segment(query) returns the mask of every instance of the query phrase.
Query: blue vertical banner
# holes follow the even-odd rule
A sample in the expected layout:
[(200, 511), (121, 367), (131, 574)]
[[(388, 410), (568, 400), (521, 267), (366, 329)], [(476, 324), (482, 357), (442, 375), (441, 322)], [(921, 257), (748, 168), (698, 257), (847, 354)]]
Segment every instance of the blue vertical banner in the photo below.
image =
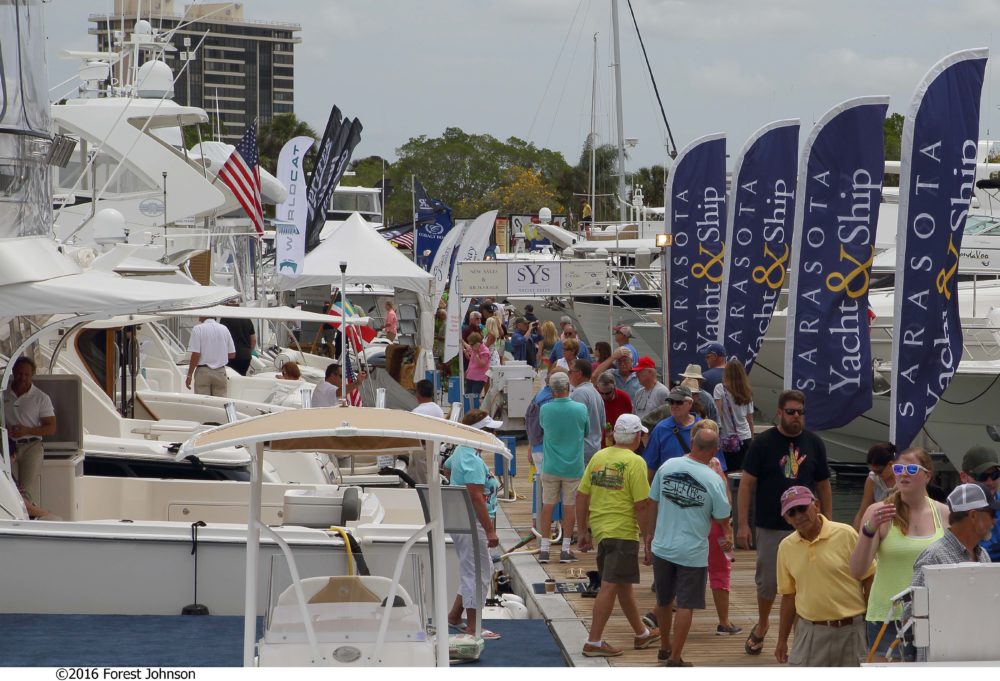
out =
[(872, 407), (872, 374), (868, 303), (868, 293), (884, 171), (884, 124), (889, 97), (862, 97), (846, 101), (826, 113), (812, 129), (803, 149), (797, 184), (801, 199), (796, 204), (792, 241), (786, 336), (784, 386), (802, 391), (807, 399), (807, 426), (815, 431), (843, 426)]
[(937, 63), (919, 84), (904, 122), (901, 147), (900, 201), (897, 231), (897, 275), (893, 327), (893, 346), (891, 387), (890, 439), (899, 452), (911, 445), (953, 378), (963, 353), (963, 339), (959, 309), (957, 275), (962, 238), (975, 183), (981, 95), (988, 50), (976, 49), (954, 53)]
[(768, 328), (780, 293), (786, 282), (794, 217), (798, 156), (799, 120), (776, 121), (761, 128), (748, 139), (735, 161), (725, 240), (726, 248), (722, 297), (722, 316), (718, 340), (726, 347), (729, 358), (735, 358), (742, 362), (747, 372), (751, 370)]
[(664, 383), (669, 383), (671, 370), (681, 370), (689, 364), (701, 364), (703, 358), (699, 348), (718, 339), (723, 275), (724, 247), (723, 239), (726, 222), (726, 140), (724, 132), (698, 138), (682, 149), (668, 177), (665, 195), (665, 215), (667, 230), (673, 237), (667, 264), (668, 325), (668, 356), (664, 358)]
[[(431, 199), (420, 182), (414, 179), (414, 195), (416, 211), (415, 220), (415, 235), (414, 258), (424, 269), (429, 270), (435, 259), (436, 254), (444, 239), (453, 227), (452, 209), (437, 199)], [(426, 250), (431, 252), (425, 255)]]

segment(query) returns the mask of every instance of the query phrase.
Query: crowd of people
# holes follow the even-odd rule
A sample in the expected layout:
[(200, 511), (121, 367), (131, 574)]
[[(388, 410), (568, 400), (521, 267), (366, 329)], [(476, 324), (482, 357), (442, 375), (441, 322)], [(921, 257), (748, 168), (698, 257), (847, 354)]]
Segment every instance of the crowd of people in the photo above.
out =
[[(793, 389), (780, 394), (772, 427), (755, 433), (753, 394), (744, 367), (718, 342), (702, 347), (703, 365), (690, 364), (670, 381), (661, 381), (655, 361), (636, 352), (628, 326), (615, 328), (614, 344), (596, 343), (591, 354), (567, 318), (558, 337), (541, 340), (550, 360), (544, 383), (527, 410), (526, 425), (533, 462), (540, 473), (541, 490), (539, 562), (575, 563), (577, 551), (596, 550), (601, 589), (594, 605), (591, 635), (581, 652), (588, 657), (612, 657), (624, 651), (603, 637), (616, 601), (633, 632), (636, 650), (659, 644), (658, 660), (665, 666), (690, 666), (681, 655), (696, 609), (704, 608), (708, 589), (718, 616), (715, 634), (731, 637), (743, 631), (728, 615), (733, 548), (756, 548), (755, 577), (757, 616), (745, 634), (744, 654), (760, 655), (765, 649), (776, 599), (778, 628), (773, 654), (780, 664), (816, 666), (857, 666), (862, 660), (919, 659), (921, 652), (896, 640), (901, 611), (889, 608), (892, 596), (923, 580), (921, 566), (945, 562), (988, 561), (1000, 551), (1000, 524), (995, 521), (1000, 464), (996, 450), (975, 446), (962, 461), (961, 484), (949, 495), (933, 485), (933, 462), (926, 451), (915, 447), (896, 454), (888, 443), (874, 444), (867, 459), (870, 471), (853, 525), (834, 521), (830, 468), (823, 440), (805, 428), (806, 395)], [(657, 610), (639, 616), (633, 587), (639, 580), (639, 562), (652, 566)], [(563, 541), (556, 552), (551, 545), (552, 517), (561, 503)], [(734, 494), (726, 473), (738, 472), (739, 486)]]

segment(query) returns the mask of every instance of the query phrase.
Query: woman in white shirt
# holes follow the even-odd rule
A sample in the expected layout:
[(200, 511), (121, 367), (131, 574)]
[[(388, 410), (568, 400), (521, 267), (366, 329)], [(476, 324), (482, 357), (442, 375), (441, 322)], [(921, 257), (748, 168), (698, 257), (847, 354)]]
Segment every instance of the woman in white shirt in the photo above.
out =
[(574, 338), (563, 340), (562, 352), (564, 357), (557, 359), (556, 366), (565, 370), (568, 372), (571, 365), (576, 361), (580, 346), (578, 340)]
[(715, 400), (721, 428), (721, 438), (728, 471), (739, 470), (748, 451), (753, 434), (753, 409), (752, 392), (747, 375), (741, 362), (735, 358), (727, 362), (723, 374), (723, 380), (715, 387), (713, 396)]

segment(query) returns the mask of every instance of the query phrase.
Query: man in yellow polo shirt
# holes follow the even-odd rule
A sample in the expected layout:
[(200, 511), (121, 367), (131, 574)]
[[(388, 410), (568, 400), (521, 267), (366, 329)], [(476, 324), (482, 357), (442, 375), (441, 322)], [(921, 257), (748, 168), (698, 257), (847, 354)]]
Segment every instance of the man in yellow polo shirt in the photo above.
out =
[[(820, 514), (818, 501), (809, 488), (794, 485), (783, 493), (780, 500), (782, 517), (796, 530), (779, 543), (777, 558), (777, 585), (781, 600), (778, 639), (774, 655), (778, 662), (796, 666), (837, 667), (858, 665), (865, 652), (865, 613), (874, 571), (873, 565), (860, 581), (851, 576), (848, 562), (858, 540), (858, 533), (849, 525), (831, 521)], [(793, 625), (795, 629), (794, 643), (789, 654), (788, 641)]]
[(634, 632), (634, 649), (645, 649), (658, 642), (660, 637), (658, 629), (648, 629), (641, 620), (632, 585), (639, 583), (639, 525), (652, 510), (644, 459), (635, 452), (647, 430), (635, 414), (622, 414), (616, 421), (614, 429), (615, 446), (597, 451), (587, 466), (580, 483), (576, 499), (576, 512), (579, 531), (578, 545), (581, 552), (597, 546), (597, 565), (601, 580), (601, 587), (595, 600), (589, 640), (583, 647), (583, 655), (589, 657), (614, 657), (622, 655), (623, 651), (602, 639), (604, 628), (610, 617), (616, 598)]

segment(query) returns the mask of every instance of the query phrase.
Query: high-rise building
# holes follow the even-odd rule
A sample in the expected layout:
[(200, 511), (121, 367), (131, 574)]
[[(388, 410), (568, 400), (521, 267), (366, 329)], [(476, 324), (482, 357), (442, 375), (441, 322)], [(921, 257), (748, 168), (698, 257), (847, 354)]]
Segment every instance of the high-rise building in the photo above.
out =
[(299, 24), (245, 19), (242, 3), (211, 3), (186, 6), (183, 14), (175, 13), (173, 0), (115, 0), (114, 15), (91, 15), (89, 33), (97, 36), (98, 51), (113, 51), (118, 35), (131, 33), (137, 19), (148, 20), (157, 32), (173, 32), (169, 42), (177, 49), (166, 53), (166, 60), (176, 76), (174, 101), (205, 109), (215, 122), (216, 111), (222, 139), (233, 144), (242, 136), (245, 126), (256, 118), (261, 125), (269, 123), (275, 114), (292, 113), (294, 108), (294, 45), (301, 42)]

